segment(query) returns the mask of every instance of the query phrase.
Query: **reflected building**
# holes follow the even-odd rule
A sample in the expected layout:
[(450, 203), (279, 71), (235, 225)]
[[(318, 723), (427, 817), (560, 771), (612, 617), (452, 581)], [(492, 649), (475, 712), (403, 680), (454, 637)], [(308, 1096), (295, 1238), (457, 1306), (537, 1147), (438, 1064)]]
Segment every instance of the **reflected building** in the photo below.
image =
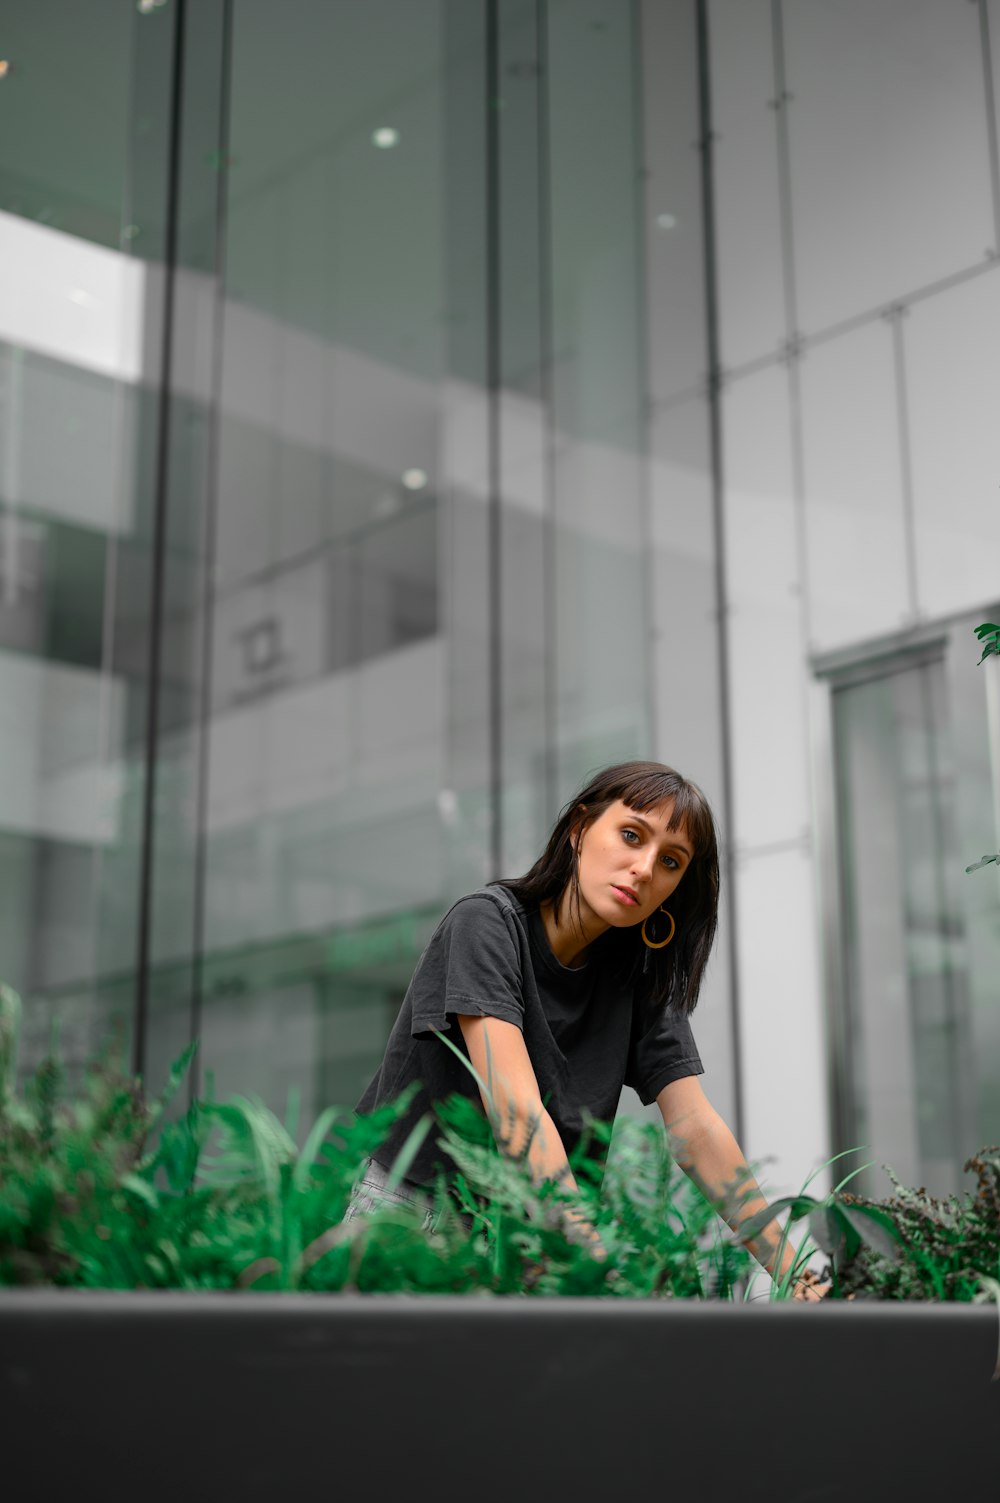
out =
[(5, 10), (0, 124), (0, 972), (26, 999), (22, 1068), (38, 1061), (56, 1024), (65, 1056), (82, 1062), (121, 1018), (136, 1067), (155, 1085), (192, 1036), (201, 1041), (192, 1086), (257, 1092), (281, 1115), (296, 1090), (305, 1124), (327, 1103), (352, 1104), (375, 1068), (416, 958), (449, 902), (491, 877), (523, 872), (576, 784), (602, 763), (654, 755), (699, 781), (719, 814), (726, 863), (722, 928), (694, 1024), (709, 1093), (777, 1193), (797, 1187), (821, 1158), (860, 1145), (911, 1183), (958, 1190), (965, 1157), (1000, 1134), (1000, 889), (994, 869), (963, 869), (1000, 845), (1000, 664), (978, 659), (973, 626), (1000, 613), (999, 335), (998, 1), (804, 0), (286, 0), (279, 19), (263, 0), (109, 0), (63, 13), (16, 0)]

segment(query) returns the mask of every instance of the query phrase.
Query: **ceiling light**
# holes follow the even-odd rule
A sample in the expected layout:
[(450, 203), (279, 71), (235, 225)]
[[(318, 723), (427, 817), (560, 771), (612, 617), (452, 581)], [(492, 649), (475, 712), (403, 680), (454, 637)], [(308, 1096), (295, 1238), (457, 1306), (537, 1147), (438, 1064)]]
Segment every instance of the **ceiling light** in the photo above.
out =
[(656, 219), (657, 226), (662, 229), (670, 229), (676, 226), (678, 221), (674, 215), (666, 212), (658, 215)]
[(95, 306), (96, 301), (92, 295), (82, 288), (71, 288), (68, 293), (69, 300), (75, 304), (82, 307), (88, 307)]
[(375, 146), (381, 149), (390, 149), (399, 143), (399, 132), (394, 128), (386, 126), (376, 129), (372, 134), (372, 141)]
[(405, 488), (414, 491), (423, 489), (428, 484), (428, 474), (421, 469), (417, 468), (412, 468), (405, 471), (402, 476), (402, 482)]

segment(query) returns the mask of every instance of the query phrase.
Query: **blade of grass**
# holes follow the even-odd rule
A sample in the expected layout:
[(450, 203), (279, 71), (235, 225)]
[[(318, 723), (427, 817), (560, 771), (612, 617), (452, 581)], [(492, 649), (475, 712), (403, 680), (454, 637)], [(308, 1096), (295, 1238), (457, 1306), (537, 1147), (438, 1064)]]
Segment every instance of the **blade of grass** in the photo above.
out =
[(433, 1116), (429, 1113), (425, 1113), (410, 1132), (403, 1146), (397, 1155), (385, 1187), (387, 1193), (394, 1192), (402, 1180), (433, 1125)]

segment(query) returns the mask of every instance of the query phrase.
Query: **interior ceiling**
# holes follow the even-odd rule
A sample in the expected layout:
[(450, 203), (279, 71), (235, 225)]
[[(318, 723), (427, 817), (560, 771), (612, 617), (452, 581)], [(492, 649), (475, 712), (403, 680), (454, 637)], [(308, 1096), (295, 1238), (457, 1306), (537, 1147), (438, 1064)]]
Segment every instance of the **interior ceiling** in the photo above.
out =
[[(232, 295), (293, 324), (423, 374), (437, 374), (446, 313), (441, 305), (444, 69), (480, 64), (445, 48), (443, 0), (286, 0), (238, 0), (233, 9), (227, 281)], [(62, 0), (6, 0), (0, 25), (0, 57), (10, 58), (13, 71), (0, 82), (0, 208), (104, 245), (142, 252), (142, 238), (123, 239), (129, 139), (143, 110), (129, 98), (135, 47), (157, 29), (170, 48), (171, 6), (140, 14), (135, 0), (88, 0), (84, 6)], [(200, 0), (187, 8), (189, 40), (196, 49), (198, 28), (217, 24), (221, 6)], [(372, 144), (372, 130), (387, 123), (402, 131), (399, 147), (382, 152)], [(217, 95), (200, 108), (192, 95), (187, 106), (196, 120), (215, 107)], [(166, 144), (167, 121), (152, 120), (139, 127), (160, 132)]]
[[(241, 125), (243, 144), (239, 192), (248, 192), (310, 155), (327, 149), (417, 90), (434, 84), (440, 71), (441, 0), (284, 0), (279, 12), (271, 0), (239, 0), (234, 7), (234, 103), (241, 90), (280, 96), (280, 109), (267, 97), (262, 108), (247, 110)], [(88, 0), (81, 6), (60, 0), (6, 0), (0, 18), (0, 56), (11, 61), (11, 74), (0, 82), (0, 206), (11, 209), (10, 198), (22, 185), (35, 184), (49, 195), (54, 217), (61, 202), (90, 202), (118, 225), (128, 137), (130, 71), (135, 28), (157, 28), (169, 46), (170, 5), (141, 15), (134, 0)], [(205, 25), (206, 1), (204, 11), (189, 12), (191, 28)]]
[[(464, 289), (455, 285), (454, 258), (481, 264), (483, 176), (476, 173), (475, 137), (460, 181), (454, 167), (454, 137), (462, 128), (454, 101), (481, 127), (484, 78), (482, 8), (472, 0), (282, 0), (233, 0), (227, 286), (231, 295), (291, 324), (433, 380), (447, 367), (444, 344), (457, 326), (468, 326), (476, 350), (484, 314), (480, 273), (469, 272)], [(165, 151), (169, 121), (143, 119), (143, 101), (131, 98), (136, 49), (159, 31), (167, 64), (174, 0), (141, 14), (136, 0), (5, 0), (0, 18), (0, 56), (11, 59), (11, 74), (0, 82), (0, 207), (100, 244), (143, 254), (143, 238), (125, 238), (129, 149), (137, 129), (162, 133)], [(518, 47), (535, 45), (536, 0), (508, 0), (503, 9), (506, 104), (516, 107), (518, 89), (534, 90), (530, 69), (517, 68)], [(505, 310), (507, 349), (535, 350), (534, 300), (513, 296)], [(212, 139), (211, 118), (219, 98), (192, 65), (184, 118)], [(198, 30), (217, 27), (222, 0), (188, 0), (186, 15), (192, 57), (198, 60)], [(596, 30), (590, 13), (613, 12), (618, 0), (550, 0), (550, 8)], [(401, 131), (400, 146), (385, 152), (372, 145), (372, 130), (388, 123)]]

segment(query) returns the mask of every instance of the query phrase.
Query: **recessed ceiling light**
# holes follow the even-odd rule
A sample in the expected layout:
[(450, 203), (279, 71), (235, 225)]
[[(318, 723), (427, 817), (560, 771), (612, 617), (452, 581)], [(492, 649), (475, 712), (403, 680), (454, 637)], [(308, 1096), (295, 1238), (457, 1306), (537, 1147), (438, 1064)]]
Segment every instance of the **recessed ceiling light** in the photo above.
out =
[(399, 143), (399, 132), (394, 128), (386, 126), (376, 129), (372, 134), (372, 141), (375, 146), (381, 149), (390, 149)]
[(95, 306), (96, 301), (92, 295), (82, 288), (71, 288), (68, 293), (69, 300), (75, 304), (82, 307), (88, 307)]
[(166, 3), (166, 0), (137, 0), (137, 10), (142, 14), (148, 14), (161, 7)]
[(412, 468), (405, 471), (402, 476), (402, 484), (409, 490), (422, 490), (428, 484), (428, 474), (421, 469), (417, 468)]
[(678, 221), (674, 215), (666, 212), (658, 215), (656, 219), (657, 226), (663, 229), (670, 229), (676, 226)]

